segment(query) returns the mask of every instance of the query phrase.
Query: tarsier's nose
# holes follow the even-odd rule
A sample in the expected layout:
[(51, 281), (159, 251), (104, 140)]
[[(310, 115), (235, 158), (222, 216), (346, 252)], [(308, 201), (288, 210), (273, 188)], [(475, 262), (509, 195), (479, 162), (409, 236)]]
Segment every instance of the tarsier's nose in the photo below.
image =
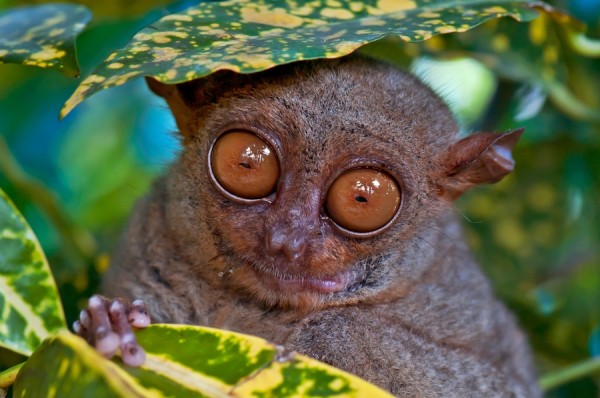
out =
[(317, 185), (308, 178), (301, 181), (285, 181), (279, 188), (277, 199), (270, 208), (265, 223), (265, 244), (267, 253), (273, 255), (284, 255), (289, 262), (297, 262), (305, 253), (311, 242), (311, 238), (319, 227), (320, 192)]
[(295, 230), (292, 228), (288, 228), (280, 225), (274, 227), (266, 233), (265, 242), (268, 253), (274, 255), (281, 253), (283, 253), (290, 262), (294, 261), (301, 257), (304, 252), (306, 245), (305, 237), (303, 236), (302, 231)]

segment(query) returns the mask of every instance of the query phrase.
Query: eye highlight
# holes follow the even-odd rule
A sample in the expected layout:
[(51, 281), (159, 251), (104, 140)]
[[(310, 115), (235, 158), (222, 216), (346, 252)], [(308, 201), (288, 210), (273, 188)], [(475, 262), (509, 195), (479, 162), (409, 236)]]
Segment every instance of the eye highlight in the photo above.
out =
[(210, 157), (210, 164), (214, 178), (223, 189), (233, 195), (246, 199), (257, 199), (265, 197), (273, 192), (279, 178), (279, 164), (276, 153), (266, 141), (254, 134), (246, 131), (231, 131), (218, 138), (213, 145)]
[(361, 233), (372, 232), (384, 226), (391, 221), (399, 209), (401, 198), (401, 191), (396, 181), (389, 174), (373, 169), (361, 168), (347, 171), (338, 177), (333, 183), (328, 192), (326, 202), (326, 210), (333, 221), (340, 226), (351, 231)]

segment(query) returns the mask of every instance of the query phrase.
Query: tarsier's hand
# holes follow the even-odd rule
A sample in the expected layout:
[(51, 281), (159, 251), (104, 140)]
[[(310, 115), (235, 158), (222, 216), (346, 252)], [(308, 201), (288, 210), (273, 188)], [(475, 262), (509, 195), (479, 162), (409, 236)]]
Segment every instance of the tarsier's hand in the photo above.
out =
[(146, 355), (137, 342), (133, 333), (133, 328), (144, 328), (150, 324), (150, 318), (147, 313), (145, 305), (142, 300), (135, 300), (131, 302), (121, 299), (111, 299), (94, 294), (89, 300), (87, 308), (81, 311), (79, 320), (74, 322), (73, 327), (75, 333), (83, 338), (101, 354), (111, 359), (120, 348), (123, 363), (130, 366), (140, 366), (144, 363)]

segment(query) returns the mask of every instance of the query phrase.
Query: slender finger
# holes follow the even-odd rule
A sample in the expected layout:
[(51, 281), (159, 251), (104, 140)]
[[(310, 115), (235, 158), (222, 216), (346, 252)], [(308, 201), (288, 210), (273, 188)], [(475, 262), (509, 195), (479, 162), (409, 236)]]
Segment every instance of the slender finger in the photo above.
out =
[(93, 333), (90, 332), (91, 320), (89, 315), (86, 310), (82, 310), (79, 315), (79, 319), (73, 323), (73, 330), (75, 334), (85, 339), (89, 344), (93, 346), (93, 342), (94, 338)]
[(91, 324), (91, 319), (87, 310), (82, 310), (79, 315), (79, 319), (74, 322), (72, 326), (73, 330), (75, 334), (81, 337), (91, 346), (95, 346), (94, 341), (94, 333), (90, 330)]
[(83, 328), (81, 325), (80, 321), (78, 320), (79, 321), (74, 321), (72, 327), (75, 334), (81, 337), (86, 337), (82, 334), (83, 332)]
[(86, 329), (89, 329), (91, 325), (91, 321), (89, 313), (86, 310), (82, 310), (80, 313), (79, 317), (79, 321), (82, 327)]
[(110, 358), (115, 354), (117, 349), (119, 346), (119, 336), (112, 331), (111, 323), (107, 311), (105, 301), (99, 296), (95, 295), (90, 298), (88, 305), (88, 312), (91, 318), (90, 332), (94, 335), (95, 346), (97, 351), (106, 357)]
[(127, 365), (135, 367), (141, 366), (144, 362), (146, 357), (144, 350), (140, 347), (135, 338), (132, 328), (126, 315), (126, 307), (124, 303), (116, 299), (111, 305), (109, 309), (110, 317), (114, 328), (120, 339), (120, 343), (121, 355), (123, 362)]
[(152, 322), (149, 316), (144, 302), (138, 299), (132, 302), (128, 317), (128, 320), (131, 325), (136, 328), (145, 328)]

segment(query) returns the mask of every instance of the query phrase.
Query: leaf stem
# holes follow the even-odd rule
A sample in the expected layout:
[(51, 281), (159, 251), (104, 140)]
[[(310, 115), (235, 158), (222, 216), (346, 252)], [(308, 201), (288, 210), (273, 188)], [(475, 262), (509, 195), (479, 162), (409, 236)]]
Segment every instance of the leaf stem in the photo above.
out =
[(576, 119), (600, 123), (600, 111), (587, 105), (580, 100), (564, 85), (558, 82), (547, 82), (546, 85), (550, 98), (556, 107), (569, 116)]
[(545, 375), (540, 378), (540, 385), (543, 391), (547, 391), (559, 386), (586, 376), (591, 375), (596, 373), (600, 373), (600, 357), (595, 357), (580, 362), (565, 368)]
[(1, 134), (0, 137), (0, 171), (19, 191), (23, 193), (44, 212), (56, 228), (58, 232), (62, 237), (64, 242), (68, 242), (79, 256), (86, 260), (91, 258), (95, 252), (97, 245), (91, 233), (72, 222), (67, 214), (62, 210), (56, 197), (40, 182), (27, 174), (21, 167), (11, 152)]
[(0, 373), (0, 389), (6, 389), (13, 384), (20, 370), (25, 363), (25, 362), (14, 366)]
[(570, 29), (569, 28), (567, 35), (572, 48), (578, 53), (584, 56), (591, 57), (600, 57), (600, 40), (591, 39), (582, 32), (576, 32)]

